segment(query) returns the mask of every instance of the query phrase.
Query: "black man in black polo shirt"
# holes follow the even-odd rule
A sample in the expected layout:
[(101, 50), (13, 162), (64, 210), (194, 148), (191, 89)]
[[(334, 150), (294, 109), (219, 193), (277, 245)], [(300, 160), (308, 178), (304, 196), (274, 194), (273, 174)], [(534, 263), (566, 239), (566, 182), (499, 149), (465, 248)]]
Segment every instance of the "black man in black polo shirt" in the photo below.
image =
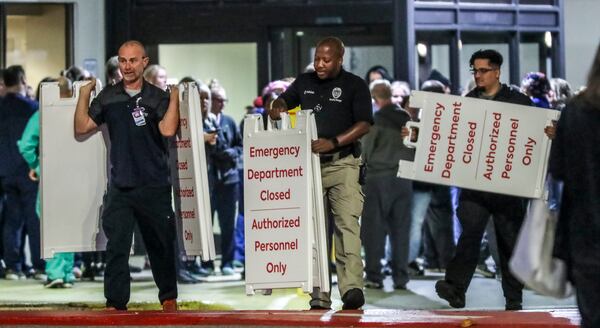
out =
[[(281, 96), (266, 106), (272, 119), (279, 119), (280, 113), (300, 105), (302, 109), (312, 109), (315, 114), (318, 138), (312, 142), (312, 151), (320, 155), (323, 192), (334, 221), (336, 268), (340, 293), (343, 303), (343, 309), (358, 309), (364, 304), (363, 285), (363, 267), (361, 255), (360, 229), (358, 220), (361, 214), (363, 205), (363, 195), (358, 180), (359, 176), (360, 154), (358, 139), (367, 133), (373, 121), (370, 91), (364, 81), (359, 77), (342, 69), (344, 46), (342, 41), (334, 37), (328, 37), (318, 42), (314, 59), (315, 72), (301, 74), (295, 81)], [(316, 287), (312, 294), (311, 309), (329, 309), (331, 305), (330, 293), (323, 293)]]
[(170, 94), (144, 81), (142, 74), (149, 61), (143, 45), (136, 41), (127, 41), (120, 47), (118, 56), (119, 66), (124, 80), (101, 91), (89, 106), (90, 95), (95, 86), (95, 80), (81, 87), (75, 115), (75, 134), (80, 135), (89, 133), (105, 122), (110, 133), (111, 147), (111, 177), (102, 215), (103, 227), (108, 240), (106, 254), (104, 289), (107, 309), (126, 310), (130, 295), (130, 276), (128, 262), (134, 226), (138, 224), (148, 252), (154, 278), (159, 290), (159, 299), (165, 311), (177, 310), (177, 290), (174, 252), (175, 220), (172, 208), (170, 173), (168, 162), (168, 151), (166, 139), (175, 135), (179, 122), (178, 91), (176, 87), (172, 88)]

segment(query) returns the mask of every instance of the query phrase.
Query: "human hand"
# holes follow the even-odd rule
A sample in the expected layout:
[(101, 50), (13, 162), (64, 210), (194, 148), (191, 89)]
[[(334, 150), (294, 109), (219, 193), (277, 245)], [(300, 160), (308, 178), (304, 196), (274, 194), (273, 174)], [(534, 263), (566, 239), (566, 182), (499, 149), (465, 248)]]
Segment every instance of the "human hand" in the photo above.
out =
[(320, 138), (311, 142), (311, 148), (314, 153), (325, 153), (335, 149), (335, 145), (333, 143), (330, 139)]
[(34, 181), (38, 181), (39, 179), (39, 178), (35, 170), (34, 169), (30, 169), (30, 170), (28, 174), (28, 175), (30, 179), (30, 180)]
[(401, 137), (404, 138), (408, 136), (410, 132), (408, 128), (404, 126), (401, 129)]
[(557, 123), (554, 119), (552, 122), (552, 125), (549, 125), (544, 128), (544, 131), (547, 136), (550, 140), (553, 140), (555, 138), (556, 134), (556, 123)]
[(167, 89), (170, 94), (171, 99), (175, 97), (178, 98), (179, 94), (179, 89), (177, 85), (169, 85), (168, 84)]
[(85, 93), (86, 95), (90, 95), (93, 90), (95, 90), (96, 84), (96, 79), (92, 79), (87, 81), (89, 81), (89, 82), (81, 86), (80, 91), (81, 92)]
[(218, 137), (218, 135), (216, 132), (213, 132), (209, 133), (204, 133), (204, 142), (209, 144), (210, 145), (215, 145), (217, 141)]

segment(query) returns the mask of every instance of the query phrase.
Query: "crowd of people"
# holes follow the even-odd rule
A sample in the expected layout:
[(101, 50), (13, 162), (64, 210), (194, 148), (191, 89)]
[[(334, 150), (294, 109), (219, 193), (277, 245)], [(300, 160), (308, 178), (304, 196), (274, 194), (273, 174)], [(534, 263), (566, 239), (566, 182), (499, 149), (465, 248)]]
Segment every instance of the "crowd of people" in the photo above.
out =
[[(110, 156), (112, 170), (102, 218), (108, 241), (106, 253), (58, 254), (45, 262), (40, 255), (40, 214), (36, 206), (39, 177), (39, 95), (31, 95), (22, 66), (3, 68), (0, 92), (0, 147), (1, 209), (0, 277), (9, 280), (40, 279), (47, 288), (71, 287), (77, 279), (89, 279), (104, 274), (107, 307), (124, 311), (129, 300), (130, 272), (142, 270), (128, 264), (132, 236), (135, 230), (136, 249), (147, 253), (146, 267), (152, 270), (164, 309), (176, 309), (177, 283), (198, 283), (210, 275), (234, 276), (244, 268), (243, 165), (242, 124), (227, 114), (228, 93), (216, 78), (206, 83), (197, 77), (187, 76), (179, 83), (192, 82), (199, 89), (212, 211), (218, 218), (220, 229), (220, 266), (184, 255), (176, 242), (166, 139), (175, 135), (179, 123), (178, 98), (181, 87), (167, 85), (167, 69), (158, 65), (150, 65), (142, 43), (128, 40), (106, 64), (106, 87), (89, 103), (92, 92), (101, 81), (79, 67), (73, 66), (42, 82), (58, 82), (62, 97), (72, 97), (72, 82), (90, 80), (82, 87), (75, 116), (75, 134), (86, 134), (106, 123), (113, 141)], [(244, 111), (277, 120), (281, 111), (293, 114), (304, 107), (314, 109), (319, 138), (312, 143), (312, 151), (320, 155), (324, 194), (329, 215), (330, 246), (335, 245), (334, 269), (345, 309), (359, 309), (364, 303), (363, 287), (381, 290), (386, 275), (391, 275), (395, 289), (406, 289), (408, 281), (433, 271), (446, 273), (435, 285), (437, 294), (455, 308), (464, 308), (466, 291), (474, 274), (501, 278), (507, 310), (521, 310), (523, 284), (513, 277), (508, 265), (527, 207), (528, 199), (407, 180), (396, 176), (399, 160), (414, 160), (414, 150), (403, 145), (402, 139), (410, 134), (405, 123), (419, 120), (419, 109), (411, 106), (409, 83), (394, 80), (384, 66), (373, 66), (363, 79), (343, 69), (344, 46), (340, 39), (329, 37), (318, 42), (313, 63), (298, 77), (271, 81)], [(578, 301), (586, 327), (598, 326), (598, 283), (593, 276), (600, 270), (598, 189), (598, 152), (594, 143), (598, 138), (600, 95), (600, 53), (596, 56), (586, 90), (574, 92), (566, 81), (536, 72), (527, 73), (519, 87), (500, 83), (503, 59), (498, 51), (488, 49), (475, 52), (469, 62), (473, 79), (463, 96), (538, 107), (561, 111), (561, 120), (544, 131), (554, 141), (548, 183), (550, 209), (561, 213), (563, 252), (573, 270), (571, 277), (578, 287)], [(420, 86), (420, 90), (450, 94), (450, 81), (436, 70)], [(329, 293), (313, 290), (310, 309), (330, 309), (331, 303)], [(29, 262), (25, 258), (26, 239), (31, 254)], [(323, 101), (323, 94), (332, 95), (337, 101)]]

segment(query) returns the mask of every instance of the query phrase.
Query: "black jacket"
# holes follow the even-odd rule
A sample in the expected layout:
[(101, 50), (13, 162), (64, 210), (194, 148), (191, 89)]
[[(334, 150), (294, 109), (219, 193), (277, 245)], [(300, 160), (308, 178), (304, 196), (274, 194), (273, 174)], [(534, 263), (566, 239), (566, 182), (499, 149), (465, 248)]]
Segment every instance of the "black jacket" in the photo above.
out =
[(580, 99), (576, 98), (566, 105), (558, 122), (556, 136), (552, 144), (549, 166), (549, 170), (553, 177), (564, 182), (564, 187), (557, 232), (557, 246), (554, 251), (559, 251), (556, 255), (577, 266), (589, 268), (596, 268), (600, 267), (600, 127), (600, 104), (592, 105), (587, 103)]
[(369, 177), (378, 176), (389, 176), (394, 177), (397, 175), (399, 159), (410, 160), (415, 156), (413, 150), (408, 148), (403, 144), (401, 134), (402, 127), (410, 120), (410, 116), (404, 111), (395, 105), (392, 104), (381, 108), (374, 115), (374, 124), (368, 133), (362, 138), (363, 152), (363, 159), (366, 163)]
[(38, 109), (38, 103), (18, 94), (12, 93), (8, 93), (0, 102), (0, 177), (13, 176), (26, 176), (30, 169), (18, 150), (17, 142), (21, 137), (26, 125), (31, 117)]
[[(525, 95), (518, 90), (511, 87), (505, 84), (501, 84), (501, 88), (497, 94), (490, 100), (496, 101), (529, 106), (533, 106), (533, 104), (529, 97)], [(478, 88), (476, 88), (467, 93), (466, 97), (481, 98), (482, 91)]]

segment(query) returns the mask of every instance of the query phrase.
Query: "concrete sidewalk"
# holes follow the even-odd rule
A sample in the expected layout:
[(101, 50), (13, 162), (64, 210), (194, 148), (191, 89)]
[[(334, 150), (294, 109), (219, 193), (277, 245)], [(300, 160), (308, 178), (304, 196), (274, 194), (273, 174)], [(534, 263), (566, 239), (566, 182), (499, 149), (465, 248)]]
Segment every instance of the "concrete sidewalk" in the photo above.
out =
[[(196, 310), (308, 310), (309, 297), (296, 289), (274, 290), (271, 296), (262, 295), (246, 296), (243, 280), (229, 282), (206, 282), (188, 285), (179, 284), (179, 300), (183, 309)], [(103, 284), (101, 280), (90, 282), (76, 282), (72, 289), (45, 289), (40, 281), (30, 280), (12, 281), (0, 280), (0, 309), (42, 308), (46, 309), (73, 308), (104, 308)], [(384, 290), (365, 289), (366, 303), (363, 309), (436, 310), (441, 309), (450, 309), (446, 302), (436, 296), (434, 283), (444, 275), (440, 273), (427, 272), (425, 277), (412, 280), (407, 284), (408, 290), (397, 291), (393, 289), (391, 278), (384, 280)], [(475, 276), (468, 291), (465, 310), (504, 310), (504, 300), (499, 280)], [(150, 271), (145, 271), (133, 275), (130, 309), (158, 309), (157, 289), (152, 280)], [(576, 306), (574, 297), (560, 300), (538, 295), (528, 290), (524, 290), (524, 310), (563, 308), (572, 308)], [(341, 303), (337, 285), (333, 285), (333, 310), (341, 309)]]

